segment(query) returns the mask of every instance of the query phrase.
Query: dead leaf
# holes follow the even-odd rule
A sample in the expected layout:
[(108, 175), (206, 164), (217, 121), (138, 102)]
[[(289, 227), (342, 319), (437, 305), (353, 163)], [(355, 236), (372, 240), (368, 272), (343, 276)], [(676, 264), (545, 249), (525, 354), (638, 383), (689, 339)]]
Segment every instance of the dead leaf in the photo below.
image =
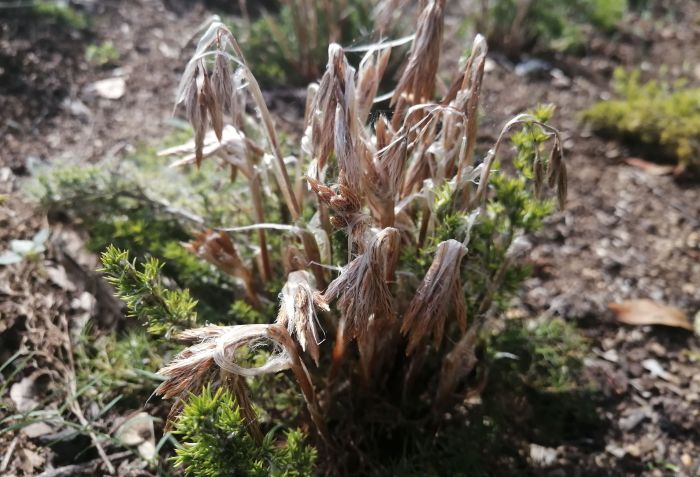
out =
[(152, 416), (145, 412), (139, 412), (120, 426), (116, 433), (116, 437), (124, 444), (130, 446), (136, 446), (139, 453), (144, 460), (152, 460), (155, 456), (156, 452), (155, 445), (155, 434)]
[(658, 164), (651, 162), (638, 158), (633, 157), (625, 158), (625, 162), (629, 165), (641, 169), (645, 172), (651, 175), (658, 176), (669, 175), (674, 172), (675, 166), (671, 165), (664, 165)]
[(43, 422), (36, 422), (26, 426), (22, 428), (21, 432), (31, 439), (33, 439), (54, 432), (54, 428)]
[(45, 462), (45, 458), (41, 455), (29, 449), (21, 449), (19, 453), (20, 462), (19, 467), (24, 471), (26, 475), (36, 475), (34, 470), (43, 466)]
[(47, 267), (46, 272), (50, 281), (54, 284), (60, 288), (70, 292), (75, 291), (76, 287), (75, 286), (68, 277), (66, 271), (64, 267), (59, 265), (55, 267)]
[(41, 384), (37, 383), (41, 377), (47, 374), (45, 371), (37, 371), (32, 374), (13, 384), (10, 389), (10, 398), (13, 402), (17, 410), (21, 412), (29, 411), (36, 407), (40, 404), (39, 399)]
[(612, 303), (607, 306), (615, 315), (618, 321), (626, 324), (635, 325), (659, 325), (675, 327), (685, 329), (690, 331), (694, 331), (693, 326), (685, 313), (676, 307), (660, 304), (648, 299), (635, 299), (624, 301), (620, 303)]

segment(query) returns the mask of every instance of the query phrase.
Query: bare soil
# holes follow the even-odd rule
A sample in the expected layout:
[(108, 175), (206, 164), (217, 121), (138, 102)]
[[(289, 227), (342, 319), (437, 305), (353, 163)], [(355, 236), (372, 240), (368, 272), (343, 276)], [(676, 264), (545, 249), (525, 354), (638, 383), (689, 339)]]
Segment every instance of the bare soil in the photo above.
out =
[[(514, 65), (494, 51), (486, 77), (481, 132), (498, 131), (506, 119), (541, 102), (558, 106), (554, 124), (564, 133), (570, 183), (568, 209), (555, 215), (537, 236), (527, 237), (535, 272), (518, 299), (517, 307), (528, 316), (559, 316), (577, 323), (592, 347), (585, 361), (586, 379), (594, 388), (593, 400), (601, 425), (592, 430), (571, 424), (566, 442), (551, 443), (533, 433), (528, 474), (557, 476), (700, 475), (700, 343), (697, 336), (683, 330), (658, 327), (632, 327), (617, 323), (607, 304), (633, 298), (644, 298), (679, 307), (692, 318), (700, 309), (700, 185), (650, 173), (624, 162), (633, 155), (654, 161), (653, 153), (597, 137), (580, 124), (577, 113), (610, 94), (610, 76), (615, 67), (640, 68), (646, 77), (682, 77), (700, 85), (700, 6), (695, 2), (656, 2), (646, 15), (631, 14), (613, 36), (591, 36), (584, 56), (550, 55), (544, 58), (562, 75), (518, 76)], [(6, 250), (11, 239), (28, 238), (43, 227), (52, 231), (47, 253), (41, 259), (0, 268), (0, 364), (19, 350), (34, 351), (28, 369), (46, 373), (48, 381), (70, 376), (70, 336), (89, 317), (109, 329), (123, 312), (95, 272), (97, 259), (83, 250), (81, 232), (59, 224), (48, 224), (44, 216), (20, 196), (20, 181), (36, 163), (69, 158), (76, 161), (95, 161), (105, 157), (122, 155), (141, 143), (156, 143), (169, 128), (174, 89), (189, 49), (189, 40), (213, 6), (182, 0), (127, 0), (120, 2), (77, 2), (92, 21), (88, 30), (80, 31), (0, 11), (0, 142), (0, 252)], [(74, 460), (25, 431), (0, 434), (0, 475), (36, 475), (48, 469), (78, 464), (68, 475), (104, 475), (104, 469), (93, 450)], [(86, 62), (84, 48), (110, 40), (121, 55), (115, 63), (102, 67)], [(126, 91), (119, 99), (102, 99), (91, 86), (95, 81), (116, 77), (125, 79)], [(113, 458), (121, 475), (152, 475), (129, 454)], [(279, 123), (298, 114), (298, 100), (285, 104), (284, 95), (274, 94)], [(447, 40), (447, 48), (461, 49), (463, 44)], [(648, 364), (653, 359), (663, 372)]]

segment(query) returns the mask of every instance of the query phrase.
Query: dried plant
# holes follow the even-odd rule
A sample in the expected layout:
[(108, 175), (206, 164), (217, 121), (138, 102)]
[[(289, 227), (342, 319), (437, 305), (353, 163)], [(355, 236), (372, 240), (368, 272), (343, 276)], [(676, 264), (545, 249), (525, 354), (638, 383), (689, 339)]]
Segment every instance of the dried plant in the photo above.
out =
[[(179, 336), (191, 344), (160, 372), (167, 378), (156, 392), (166, 398), (182, 400), (208, 383), (232, 387), (243, 412), (253, 416), (244, 379), (290, 370), (304, 398), (310, 420), (325, 448), (327, 473), (341, 472), (351, 457), (373, 452), (371, 441), (357, 437), (365, 425), (391, 431), (402, 418), (388, 424), (382, 410), (391, 409), (391, 416), (413, 415), (439, 426), (444, 410), (464, 399), (470, 374), (477, 364), (476, 350), (482, 325), (499, 312), (507, 293), (514, 260), (509, 247), (518, 234), (534, 228), (551, 209), (544, 188), (554, 185), (563, 206), (566, 193), (566, 170), (559, 133), (542, 121), (548, 114), (519, 115), (505, 125), (492, 149), (482, 158), (476, 135), (478, 106), (484, 80), (485, 40), (477, 36), (468, 59), (443, 98), (435, 100), (434, 93), (444, 16), (445, 0), (425, 1), (411, 52), (392, 98), (393, 117), (379, 116), (372, 127), (365, 124), (392, 46), (376, 44), (355, 70), (350, 64), (341, 45), (330, 44), (328, 66), (318, 86), (310, 87), (305, 118), (306, 131), (297, 157), (283, 157), (274, 124), (255, 79), (232, 33), (215, 19), (205, 33), (185, 71), (177, 97), (196, 133), (194, 143), (167, 153), (186, 157), (175, 165), (214, 160), (241, 171), (255, 206), (254, 224), (202, 232), (187, 248), (223, 271), (240, 279), (250, 304), (257, 307), (278, 293), (280, 303), (276, 322), (230, 326), (208, 326), (186, 331)], [(267, 263), (256, 271), (245, 263), (236, 250), (251, 246), (245, 235), (249, 230), (258, 233), (260, 255)], [(516, 150), (511, 175), (499, 160), (499, 149), (518, 125), (524, 129), (512, 135)], [(239, 354), (244, 349), (258, 358), (248, 366)], [(289, 223), (266, 223), (266, 216), (289, 218)], [(360, 415), (347, 414), (343, 409), (370, 406)], [(259, 115), (257, 121), (244, 113), (249, 102)], [(268, 247), (265, 233), (283, 235)], [(333, 454), (345, 463), (332, 466)], [(330, 270), (338, 270), (337, 276), (329, 281)], [(545, 144), (551, 144), (551, 154), (544, 153)], [(273, 291), (264, 284), (279, 284)]]
[(318, 79), (323, 72), (327, 45), (331, 43), (347, 44), (352, 42), (382, 40), (394, 35), (406, 18), (413, 18), (406, 12), (413, 11), (412, 2), (400, 0), (281, 0), (279, 9), (273, 13), (263, 13), (258, 19), (239, 22), (235, 31), (241, 32), (239, 38), (247, 56), (256, 58), (255, 71), (261, 83), (268, 85), (303, 86)]

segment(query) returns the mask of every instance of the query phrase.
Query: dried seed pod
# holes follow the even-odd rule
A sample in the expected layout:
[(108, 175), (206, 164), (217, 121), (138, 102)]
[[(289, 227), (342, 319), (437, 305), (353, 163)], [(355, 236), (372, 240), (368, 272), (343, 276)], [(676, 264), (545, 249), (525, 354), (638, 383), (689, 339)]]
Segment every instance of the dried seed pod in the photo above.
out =
[[(288, 348), (276, 338), (271, 329), (274, 325), (256, 324), (225, 327), (212, 325), (183, 332), (176, 337), (183, 342), (196, 342), (182, 351), (166, 366), (158, 371), (167, 379), (156, 389), (155, 394), (167, 399), (184, 396), (188, 393), (197, 391), (205, 383), (213, 380), (214, 364), (228, 372), (238, 376), (253, 376), (281, 371), (293, 367), (293, 361), (289, 354)], [(261, 366), (253, 368), (243, 367), (237, 363), (232, 351), (244, 345), (252, 345), (261, 340), (269, 340), (277, 350)]]
[(262, 307), (255, 291), (253, 274), (247, 266), (241, 260), (233, 243), (230, 238), (226, 233), (221, 232), (203, 231), (194, 240), (184, 245), (186, 248), (228, 274), (239, 278), (243, 281), (247, 297), (251, 304), (257, 308)]
[(328, 305), (315, 289), (312, 275), (305, 271), (301, 270), (290, 273), (280, 295), (280, 307), (276, 323), (286, 327), (290, 335), (296, 338), (303, 350), (309, 353), (318, 366), (319, 360), (319, 345), (322, 341), (321, 334), (322, 330), (315, 311), (315, 306), (325, 311), (329, 311)]
[(554, 187), (557, 181), (562, 163), (562, 151), (561, 146), (559, 140), (555, 136), (554, 144), (551, 150), (546, 173), (549, 188)]
[(340, 328), (344, 330), (344, 340), (348, 341), (367, 332), (369, 319), (388, 319), (394, 316), (393, 298), (389, 289), (389, 280), (392, 280), (398, 258), (400, 234), (396, 228), (385, 228), (376, 235), (367, 246), (367, 250), (361, 255), (354, 259), (328, 287), (323, 295), (324, 300), (328, 303), (338, 299), (338, 305), (342, 312), (341, 320), (343, 324)]
[(319, 87), (314, 99), (312, 110), (310, 115), (312, 155), (318, 162), (318, 170), (322, 170), (334, 149), (335, 137), (335, 127), (336, 110), (339, 103), (343, 101), (343, 96), (346, 90), (345, 80), (347, 76), (348, 65), (340, 45), (333, 43), (328, 46), (328, 63), (324, 74), (320, 82)]
[(355, 95), (358, 99), (357, 112), (357, 119), (363, 123), (366, 121), (377, 93), (382, 78), (386, 69), (391, 53), (391, 48), (385, 48), (382, 50), (369, 50), (362, 60), (359, 67), (357, 83)]
[[(200, 342), (187, 348), (177, 355), (173, 361), (158, 372), (167, 378), (156, 390), (156, 394), (167, 398), (181, 396), (196, 389), (195, 385), (200, 385), (209, 380), (215, 363), (221, 369), (237, 376), (256, 376), (291, 369), (302, 391), (314, 424), (324, 439), (329, 438), (306, 367), (300, 359), (293, 341), (285, 328), (275, 324), (252, 324), (223, 327), (211, 326), (186, 331), (183, 337), (188, 340), (199, 340)], [(273, 350), (262, 365), (255, 367), (247, 367), (240, 364), (236, 356), (236, 349), (246, 346), (253, 350), (261, 342), (272, 344)]]
[(439, 244), (433, 261), (404, 316), (401, 328), (401, 333), (409, 337), (406, 354), (412, 354), (425, 338), (432, 334), (434, 347), (438, 349), (441, 343), (449, 311), (454, 308), (458, 325), (463, 332), (466, 330), (466, 305), (464, 296), (462, 292), (460, 274), (461, 261), (466, 254), (466, 248), (461, 242), (451, 239)]
[(356, 194), (361, 194), (362, 188), (362, 170), (360, 160), (357, 149), (357, 140), (355, 123), (355, 119), (351, 111), (346, 110), (339, 104), (336, 108), (334, 138), (334, 144), (335, 152), (339, 167), (342, 174), (339, 178), (339, 183), (346, 186)]
[(419, 18), (414, 41), (411, 50), (408, 63), (402, 74), (390, 103), (395, 109), (392, 125), (397, 129), (404, 119), (406, 109), (412, 105), (429, 101), (434, 92), (441, 47), (444, 22), (444, 12), (445, 0), (430, 0), (426, 5)]
[(285, 275), (288, 275), (293, 272), (305, 269), (308, 265), (308, 260), (304, 254), (297, 248), (291, 245), (284, 247), (283, 255), (282, 259)]
[(213, 94), (218, 104), (222, 110), (228, 110), (233, 116), (233, 110), (232, 106), (235, 101), (234, 94), (234, 82), (229, 62), (225, 56), (219, 52), (216, 57), (212, 74), (211, 79)]
[(207, 117), (208, 112), (206, 107), (202, 101), (200, 90), (204, 82), (205, 74), (199, 66), (195, 66), (191, 79), (186, 84), (183, 93), (187, 117), (194, 131), (194, 136), (195, 158), (197, 166), (199, 167), (203, 158), (203, 150), (206, 133)]
[(186, 113), (187, 118), (194, 130), (197, 130), (199, 125), (202, 121), (198, 100), (198, 87), (197, 83), (199, 75), (199, 68), (197, 65), (190, 79), (185, 83), (183, 94)]
[(557, 196), (560, 209), (564, 209), (566, 205), (567, 191), (567, 173), (565, 164), (562, 161), (557, 179)]
[(200, 90), (199, 98), (200, 102), (206, 106), (210, 119), (212, 128), (220, 142), (221, 142), (223, 126), (223, 111), (221, 103), (217, 99), (216, 94), (213, 88), (209, 74), (205, 71), (203, 84)]

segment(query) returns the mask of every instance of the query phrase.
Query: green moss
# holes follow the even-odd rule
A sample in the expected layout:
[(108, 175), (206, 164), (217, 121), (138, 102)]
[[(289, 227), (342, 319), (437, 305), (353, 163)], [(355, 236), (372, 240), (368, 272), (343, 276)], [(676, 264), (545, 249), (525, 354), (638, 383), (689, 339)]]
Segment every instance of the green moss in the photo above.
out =
[(33, 15), (54, 20), (54, 21), (65, 24), (73, 28), (81, 30), (87, 28), (88, 22), (86, 17), (68, 5), (62, 3), (50, 1), (36, 1), (31, 4), (31, 11)]
[(620, 99), (600, 102), (583, 112), (583, 120), (592, 126), (597, 132), (639, 144), (655, 147), (676, 160), (681, 167), (696, 171), (700, 169), (700, 88), (685, 88), (683, 82), (672, 84), (654, 81), (641, 83), (639, 71), (628, 73), (621, 69), (615, 71), (614, 82), (615, 89)]
[(574, 326), (562, 319), (549, 319), (527, 324), (520, 320), (507, 320), (505, 329), (492, 336), (489, 348), (492, 360), (497, 353), (507, 353), (517, 356), (517, 359), (504, 359), (497, 367), (504, 372), (517, 375), (518, 381), (534, 389), (549, 392), (561, 392), (574, 390), (577, 386), (577, 380), (582, 368), (582, 361), (588, 348), (585, 340)]
[(98, 66), (102, 66), (117, 62), (119, 59), (119, 53), (110, 40), (99, 44), (89, 45), (86, 49), (85, 56), (89, 62)]
[(505, 49), (507, 53), (517, 56), (525, 49), (537, 48), (541, 49), (568, 50), (577, 49), (584, 43), (582, 29), (586, 24), (606, 32), (614, 29), (627, 11), (627, 0), (577, 0), (564, 2), (557, 0), (536, 0), (524, 3), (516, 0), (493, 0), (485, 2), (482, 16), (475, 19), (479, 31), (486, 32), (491, 47)]

